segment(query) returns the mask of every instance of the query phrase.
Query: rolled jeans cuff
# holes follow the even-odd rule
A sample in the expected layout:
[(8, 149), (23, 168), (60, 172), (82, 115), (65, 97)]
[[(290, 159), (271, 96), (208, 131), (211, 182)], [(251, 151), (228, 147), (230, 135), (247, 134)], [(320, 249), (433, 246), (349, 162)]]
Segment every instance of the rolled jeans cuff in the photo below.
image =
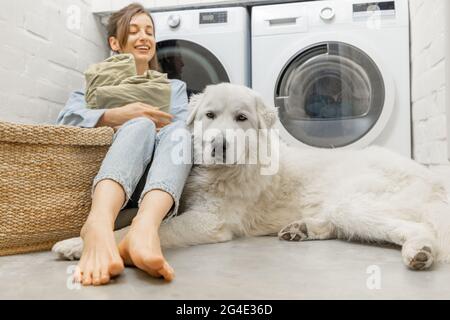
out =
[(125, 208), (132, 195), (132, 191), (130, 187), (125, 183), (123, 179), (122, 179), (116, 175), (106, 174), (108, 175), (105, 175), (97, 176), (94, 180), (91, 191), (91, 198), (93, 198), (94, 192), (96, 187), (98, 183), (104, 180), (111, 180), (117, 183), (121, 186), (125, 193), (125, 201), (121, 209), (122, 210)]
[(142, 193), (138, 203), (140, 207), (140, 205), (143, 199), (148, 192), (155, 190), (161, 190), (171, 195), (174, 201), (174, 205), (164, 219), (170, 219), (176, 216), (178, 212), (179, 204), (179, 198), (180, 196), (175, 193), (171, 187), (170, 187), (166, 184), (162, 182), (158, 182), (160, 183), (152, 183), (146, 186)]

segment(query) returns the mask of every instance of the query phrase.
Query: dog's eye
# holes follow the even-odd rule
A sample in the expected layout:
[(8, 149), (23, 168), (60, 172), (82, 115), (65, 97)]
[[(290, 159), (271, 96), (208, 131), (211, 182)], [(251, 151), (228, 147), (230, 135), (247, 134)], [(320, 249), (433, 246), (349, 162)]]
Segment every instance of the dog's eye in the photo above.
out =
[(214, 119), (215, 118), (215, 114), (212, 112), (208, 112), (207, 114), (206, 112), (206, 117), (210, 119)]
[(240, 122), (245, 121), (248, 119), (245, 115), (244, 115), (243, 114), (239, 115), (236, 119), (238, 121), (242, 121)]

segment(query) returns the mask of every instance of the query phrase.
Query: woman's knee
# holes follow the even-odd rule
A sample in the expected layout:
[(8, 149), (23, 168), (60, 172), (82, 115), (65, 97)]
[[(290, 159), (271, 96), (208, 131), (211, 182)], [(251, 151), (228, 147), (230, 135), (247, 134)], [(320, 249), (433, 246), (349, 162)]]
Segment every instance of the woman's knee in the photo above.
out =
[(143, 117), (130, 120), (122, 125), (122, 126), (116, 133), (114, 137), (114, 144), (121, 143), (136, 145), (142, 144), (147, 145), (151, 144), (151, 141), (154, 141), (157, 134), (155, 125), (153, 121)]
[(139, 117), (130, 120), (125, 123), (124, 123), (123, 127), (128, 127), (139, 128), (150, 131), (155, 131), (156, 133), (156, 126), (154, 122), (150, 119), (145, 117)]

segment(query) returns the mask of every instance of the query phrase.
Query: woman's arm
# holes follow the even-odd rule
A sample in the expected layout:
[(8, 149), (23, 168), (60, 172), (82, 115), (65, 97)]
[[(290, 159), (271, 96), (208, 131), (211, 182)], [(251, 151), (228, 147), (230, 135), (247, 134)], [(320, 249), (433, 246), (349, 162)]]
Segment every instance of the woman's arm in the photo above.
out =
[(183, 81), (177, 80), (171, 80), (171, 113), (174, 117), (173, 121), (181, 121), (185, 122), (187, 120), (189, 112), (188, 107), (188, 99), (187, 94), (186, 85)]
[(92, 128), (96, 127), (100, 120), (103, 116), (107, 110), (103, 109), (90, 109), (86, 108), (85, 96), (83, 92), (79, 91), (74, 91), (70, 96), (68, 101), (65, 106), (61, 111), (56, 121), (56, 124), (61, 125), (68, 125), (81, 127), (86, 128)]
[(86, 105), (84, 93), (78, 91), (73, 93), (72, 93), (66, 105), (59, 115), (56, 123), (60, 125), (69, 125), (87, 128), (90, 128), (106, 126), (114, 128), (118, 128), (126, 122), (132, 119), (140, 117), (146, 117), (153, 121), (157, 128), (161, 128), (170, 123), (170, 122), (174, 117), (151, 106), (141, 103), (133, 103), (119, 108), (111, 109), (90, 109), (86, 108)]

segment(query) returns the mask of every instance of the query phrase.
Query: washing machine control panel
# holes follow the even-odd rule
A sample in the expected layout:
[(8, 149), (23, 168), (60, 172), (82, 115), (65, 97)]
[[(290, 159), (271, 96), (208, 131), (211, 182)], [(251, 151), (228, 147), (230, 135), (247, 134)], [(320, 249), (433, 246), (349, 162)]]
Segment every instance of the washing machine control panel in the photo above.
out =
[(213, 12), (201, 12), (199, 17), (199, 21), (200, 25), (205, 24), (228, 23), (228, 12), (226, 11), (215, 11)]
[(375, 14), (384, 15), (395, 15), (395, 1), (385, 1), (381, 2), (373, 2), (353, 4), (353, 16), (358, 17), (371, 16)]

